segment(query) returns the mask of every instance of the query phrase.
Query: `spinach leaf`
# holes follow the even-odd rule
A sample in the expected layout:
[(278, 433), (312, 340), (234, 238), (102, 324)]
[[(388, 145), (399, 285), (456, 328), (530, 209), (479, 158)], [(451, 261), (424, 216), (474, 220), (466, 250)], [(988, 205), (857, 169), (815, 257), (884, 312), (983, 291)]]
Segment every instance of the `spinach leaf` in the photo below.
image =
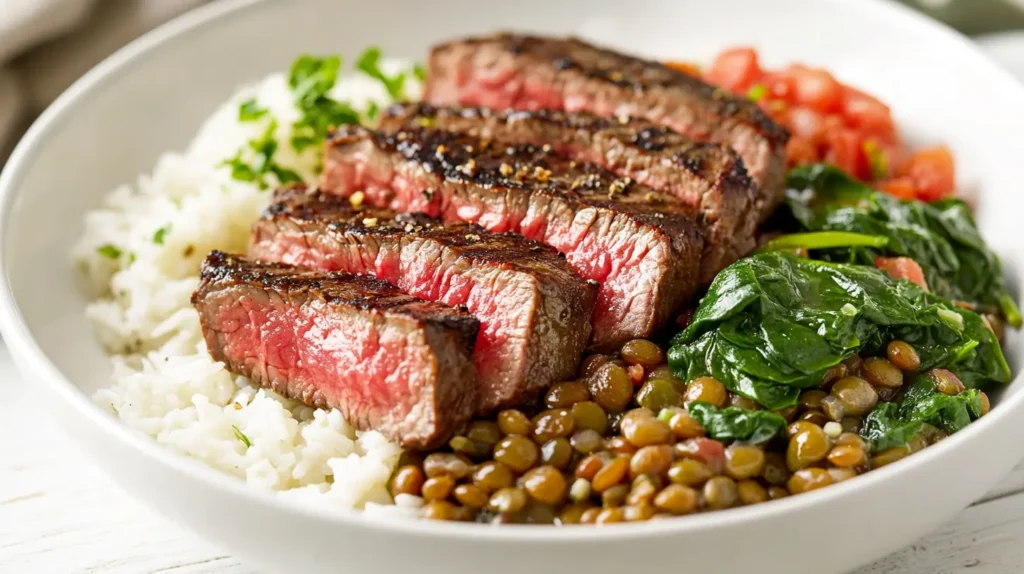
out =
[(238, 121), (243, 123), (255, 121), (267, 114), (269, 111), (268, 109), (259, 107), (256, 98), (250, 98), (240, 104), (239, 109)]
[(959, 431), (982, 415), (982, 403), (980, 393), (977, 389), (968, 389), (956, 395), (950, 396), (935, 391), (934, 382), (926, 375), (917, 375), (898, 402), (884, 403), (873, 410), (865, 419), (861, 435), (870, 444), (873, 451), (904, 445), (926, 424), (951, 434)]
[(876, 255), (894, 255), (910, 257), (922, 266), (929, 289), (941, 296), (1001, 310), (1009, 323), (1018, 329), (1021, 325), (1020, 313), (1004, 287), (1002, 266), (999, 258), (985, 245), (970, 211), (962, 201), (951, 199), (931, 203), (899, 200), (851, 178), (839, 169), (826, 164), (812, 164), (793, 169), (788, 175), (786, 200), (794, 217), (806, 231), (842, 231), (889, 238), (886, 245), (854, 244), (824, 249), (820, 254), (825, 260), (873, 265)]
[(913, 283), (895, 280), (874, 267), (802, 259), (783, 251), (759, 253), (730, 265), (717, 276), (694, 313), (690, 325), (673, 339), (668, 356), (674, 375), (687, 381), (699, 376), (713, 376), (732, 391), (752, 399), (773, 410), (794, 405), (801, 390), (818, 386), (830, 368), (855, 354), (879, 354), (890, 340), (902, 339), (914, 346), (920, 357), (922, 370), (938, 367), (954, 370), (965, 384), (974, 388), (992, 382), (1008, 383), (1010, 374), (998, 342), (978, 314), (956, 307), (950, 301), (928, 293)]
[(703, 426), (709, 437), (721, 441), (740, 441), (752, 444), (760, 444), (766, 442), (778, 434), (786, 425), (785, 418), (770, 411), (753, 411), (737, 407), (728, 407), (720, 409), (709, 403), (693, 402), (687, 406), (688, 413)]

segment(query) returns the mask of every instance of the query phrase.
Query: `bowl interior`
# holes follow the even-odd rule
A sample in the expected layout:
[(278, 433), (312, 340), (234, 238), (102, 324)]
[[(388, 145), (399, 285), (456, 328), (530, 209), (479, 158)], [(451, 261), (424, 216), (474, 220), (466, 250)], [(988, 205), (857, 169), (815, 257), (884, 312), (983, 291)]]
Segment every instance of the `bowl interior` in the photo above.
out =
[[(926, 24), (903, 10), (873, 2), (786, 0), (769, 3), (740, 0), (669, 0), (639, 4), (612, 1), (569, 1), (531, 0), (482, 6), (469, 0), (412, 3), (395, 0), (345, 3), (301, 0), (286, 2), (230, 2), (215, 5), (143, 40), (144, 52), (137, 45), (102, 65), (56, 103), (17, 151), (0, 181), (4, 196), (3, 268), (19, 315), (42, 353), (85, 396), (107, 384), (109, 365), (82, 312), (87, 301), (77, 287), (68, 253), (81, 231), (82, 213), (99, 205), (105, 193), (149, 170), (160, 153), (184, 147), (206, 117), (239, 85), (286, 68), (297, 54), (338, 52), (351, 59), (369, 44), (381, 45), (386, 54), (421, 60), (431, 42), (454, 36), (506, 28), (578, 34), (611, 46), (652, 57), (707, 61), (722, 47), (740, 44), (758, 46), (768, 67), (798, 61), (829, 67), (842, 80), (871, 91), (891, 105), (909, 140), (916, 143), (947, 143), (957, 156), (958, 182), (965, 195), (976, 195), (982, 231), (1003, 258), (1014, 286), (1024, 257), (1016, 247), (1020, 214), (1024, 212), (1012, 143), (1024, 129), (1023, 91), (954, 33)], [(1013, 334), (1007, 348), (1014, 367), (1020, 355), (1021, 338)], [(206, 19), (202, 14), (233, 9), (237, 4), (247, 4), (230, 18)], [(1024, 383), (1018, 378), (1003, 395), (1017, 394)], [(183, 32), (190, 19), (200, 23)]]

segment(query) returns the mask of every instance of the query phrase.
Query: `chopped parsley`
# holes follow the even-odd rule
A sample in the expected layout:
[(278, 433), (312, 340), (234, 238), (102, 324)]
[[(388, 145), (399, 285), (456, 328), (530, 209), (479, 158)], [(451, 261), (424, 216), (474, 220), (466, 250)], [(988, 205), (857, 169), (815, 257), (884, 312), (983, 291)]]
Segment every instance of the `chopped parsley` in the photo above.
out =
[(161, 227), (154, 232), (152, 239), (153, 243), (157, 245), (163, 245), (166, 236), (169, 232), (171, 228), (170, 224)]
[[(262, 189), (270, 188), (271, 182), (267, 182), (267, 175), (273, 175), (279, 184), (302, 182), (301, 177), (294, 171), (279, 165), (273, 161), (278, 148), (278, 143), (274, 136), (277, 126), (276, 120), (271, 120), (262, 136), (248, 142), (247, 147), (253, 153), (245, 154), (245, 148), (239, 150), (233, 158), (226, 160), (220, 164), (230, 167), (233, 179), (244, 182), (255, 183)], [(252, 159), (248, 162), (242, 156), (251, 155)]]
[(259, 106), (255, 98), (250, 98), (240, 104), (239, 111), (238, 120), (243, 123), (255, 121), (264, 116), (268, 113), (268, 109), (259, 107)]
[(289, 76), (289, 86), (302, 115), (293, 125), (292, 145), (295, 150), (300, 152), (312, 146), (319, 145), (326, 137), (330, 129), (341, 125), (359, 123), (359, 115), (348, 103), (336, 101), (326, 94), (334, 87), (341, 64), (341, 59), (338, 55), (319, 58), (309, 55), (303, 55), (293, 63)]
[(385, 74), (379, 67), (381, 52), (378, 47), (370, 47), (365, 50), (358, 60), (356, 65), (357, 69), (363, 72), (369, 76), (378, 80), (383, 84), (391, 98), (398, 99), (402, 97), (406, 74), (402, 72), (390, 77)]
[(413, 74), (421, 83), (425, 81), (426, 77), (426, 71), (424, 66), (420, 63), (416, 63), (413, 68)]
[(375, 120), (380, 110), (378, 104), (374, 101), (370, 101), (364, 114), (367, 119), (371, 121)]
[(236, 425), (232, 425), (233, 435), (247, 447), (252, 447), (253, 443), (251, 441)]
[(747, 97), (752, 101), (756, 103), (762, 99), (766, 96), (768, 92), (767, 87), (763, 84), (755, 84), (748, 90)]
[(120, 258), (123, 253), (121, 249), (114, 245), (109, 243), (100, 246), (96, 250), (98, 254), (104, 257), (115, 260)]

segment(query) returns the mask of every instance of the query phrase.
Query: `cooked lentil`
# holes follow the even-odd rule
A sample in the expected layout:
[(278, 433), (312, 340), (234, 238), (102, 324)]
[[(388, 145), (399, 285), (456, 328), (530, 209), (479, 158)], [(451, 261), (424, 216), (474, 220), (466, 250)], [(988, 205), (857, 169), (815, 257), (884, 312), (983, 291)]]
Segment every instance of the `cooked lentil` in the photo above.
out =
[[(420, 515), (431, 519), (576, 525), (648, 520), (765, 502), (835, 484), (898, 460), (942, 439), (946, 433), (930, 427), (914, 436), (908, 444), (874, 453), (859, 434), (865, 418), (875, 407), (902, 394), (904, 373), (914, 372), (921, 365), (916, 350), (903, 340), (888, 343), (884, 357), (852, 357), (830, 369), (819, 388), (803, 390), (794, 406), (775, 411), (788, 422), (784, 435), (762, 444), (724, 443), (706, 437), (706, 429), (686, 409), (694, 401), (755, 410), (762, 408), (748, 398), (729, 392), (716, 378), (702, 377), (684, 383), (670, 373), (663, 350), (651, 341), (638, 339), (626, 343), (617, 356), (592, 354), (584, 362), (579, 379), (556, 383), (544, 394), (536, 408), (508, 409), (473, 421), (450, 441), (447, 449), (426, 454), (405, 453), (389, 484), (392, 494), (418, 495), (425, 501)], [(963, 390), (963, 383), (950, 371), (935, 368), (927, 373), (940, 393), (955, 394)], [(989, 398), (981, 392), (982, 414), (990, 409)]]

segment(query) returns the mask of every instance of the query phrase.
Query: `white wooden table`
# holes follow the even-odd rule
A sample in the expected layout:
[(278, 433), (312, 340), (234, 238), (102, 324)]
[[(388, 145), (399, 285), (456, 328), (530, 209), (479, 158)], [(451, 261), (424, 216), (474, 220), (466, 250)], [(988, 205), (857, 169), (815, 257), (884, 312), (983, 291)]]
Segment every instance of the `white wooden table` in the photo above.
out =
[[(0, 349), (0, 550), (0, 573), (65, 574), (105, 573), (114, 574), (257, 574), (254, 570), (152, 512), (123, 493), (75, 452), (73, 446), (53, 425), (44, 412), (46, 406), (32, 403), (6, 349)], [(1024, 572), (1024, 465), (1020, 466), (988, 495), (947, 524), (910, 547), (868, 566), (855, 574), (903, 574), (1002, 573)]]

